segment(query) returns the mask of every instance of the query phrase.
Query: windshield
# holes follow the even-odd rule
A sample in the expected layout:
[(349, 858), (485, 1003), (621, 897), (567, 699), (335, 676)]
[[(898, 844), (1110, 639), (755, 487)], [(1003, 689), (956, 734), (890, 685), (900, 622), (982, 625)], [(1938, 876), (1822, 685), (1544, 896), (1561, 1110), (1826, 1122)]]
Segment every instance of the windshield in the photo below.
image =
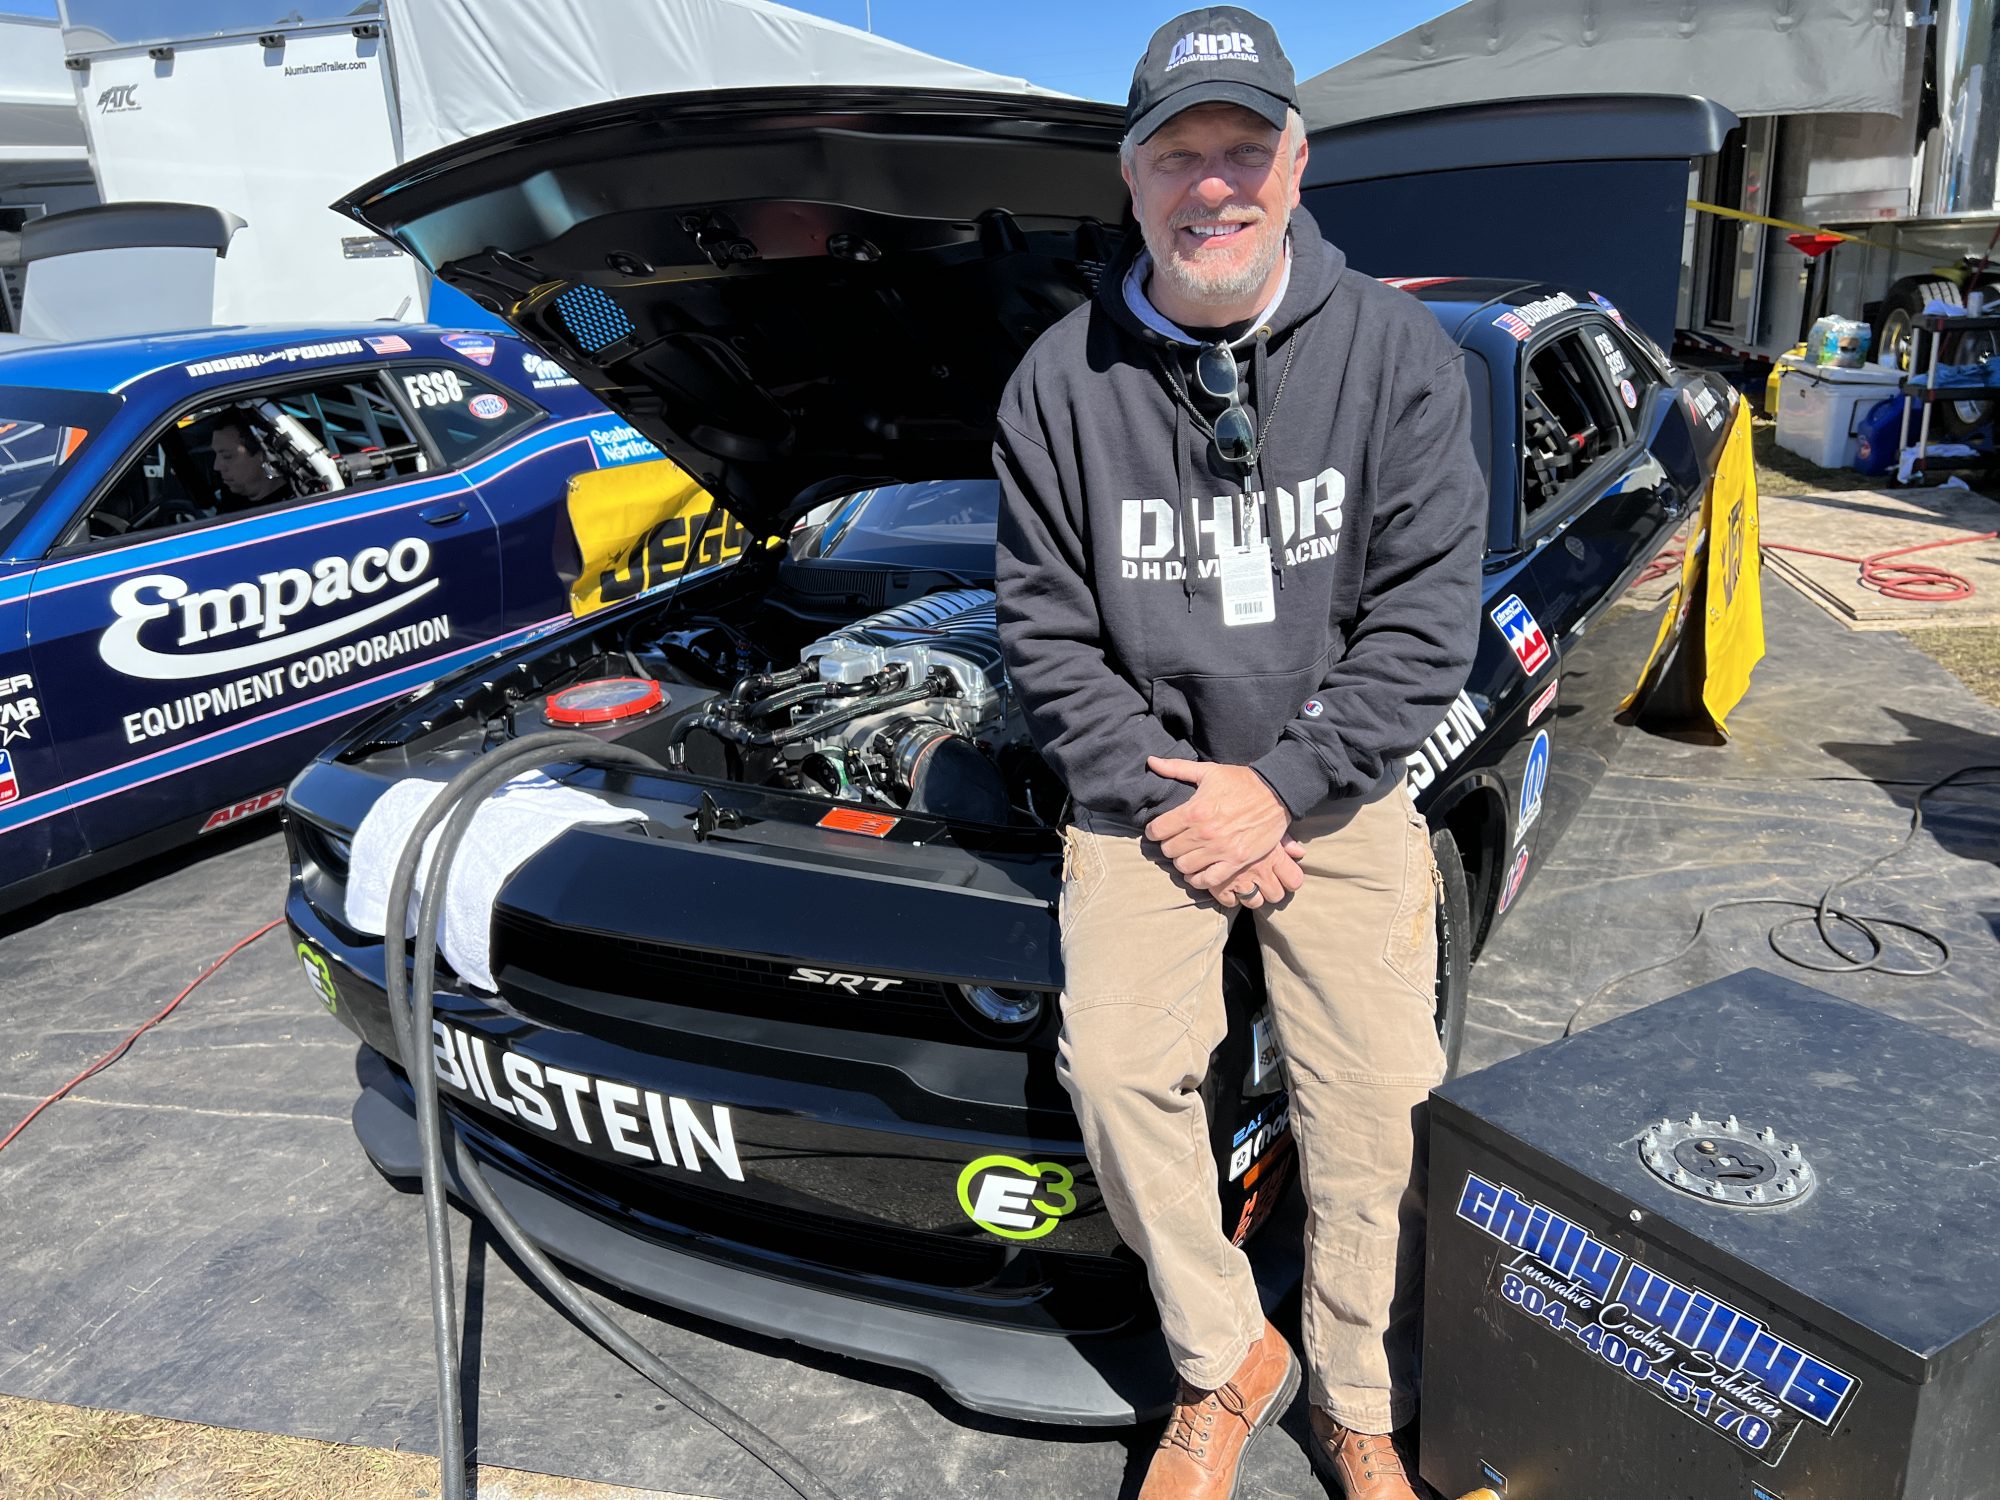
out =
[(0, 536), (8, 532), (52, 484), (65, 465), (73, 461), (118, 405), (117, 398), (101, 394), (17, 387), (0, 387)]
[(969, 577), (992, 578), (1000, 489), (995, 479), (930, 481), (874, 487), (829, 503), (811, 511), (791, 537), (790, 556), (797, 561), (832, 559), (910, 566), (940, 567)]

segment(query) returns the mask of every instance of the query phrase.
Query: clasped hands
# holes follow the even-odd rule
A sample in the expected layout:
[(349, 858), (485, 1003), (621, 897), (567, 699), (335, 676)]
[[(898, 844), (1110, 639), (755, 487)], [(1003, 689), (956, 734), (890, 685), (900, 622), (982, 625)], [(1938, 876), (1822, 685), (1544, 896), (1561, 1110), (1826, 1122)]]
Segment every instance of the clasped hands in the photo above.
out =
[(1255, 908), (1281, 899), (1304, 884), (1303, 846), (1287, 835), (1290, 813), (1262, 777), (1248, 767), (1148, 756), (1148, 768), (1157, 775), (1193, 785), (1197, 790), (1188, 801), (1148, 822), (1143, 836), (1156, 842), (1189, 886), (1207, 892), (1222, 906)]

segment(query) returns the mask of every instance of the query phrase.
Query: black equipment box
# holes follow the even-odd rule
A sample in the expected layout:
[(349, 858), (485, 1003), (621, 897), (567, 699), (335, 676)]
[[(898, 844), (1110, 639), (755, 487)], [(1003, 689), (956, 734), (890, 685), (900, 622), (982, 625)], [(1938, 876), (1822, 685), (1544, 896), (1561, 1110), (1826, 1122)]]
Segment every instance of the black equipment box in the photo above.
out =
[(2000, 1053), (1970, 1047), (1770, 974), (1746, 971), (1442, 1086), (1433, 1096), (1421, 1472), (1447, 1497), (1485, 1486), (1520, 1500), (2000, 1500)]

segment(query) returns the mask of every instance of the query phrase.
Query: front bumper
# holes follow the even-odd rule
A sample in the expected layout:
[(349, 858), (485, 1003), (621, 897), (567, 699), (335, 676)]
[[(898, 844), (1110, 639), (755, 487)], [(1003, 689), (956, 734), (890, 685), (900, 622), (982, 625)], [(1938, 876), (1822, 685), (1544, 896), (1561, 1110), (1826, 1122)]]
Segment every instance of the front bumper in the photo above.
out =
[[(493, 1190), (533, 1240), (560, 1261), (655, 1301), (755, 1332), (922, 1374), (965, 1407), (1002, 1418), (1070, 1425), (1127, 1425), (1157, 1416), (1169, 1406), (1175, 1386), (1167, 1349), (1156, 1323), (1139, 1323), (1113, 1332), (1067, 1337), (946, 1317), (767, 1276), (627, 1234), (559, 1194), (516, 1174), (476, 1149)], [(378, 1055), (364, 1050), (359, 1070), (364, 1088), (353, 1109), (353, 1128), (372, 1161), (391, 1178), (416, 1177), (419, 1159), (411, 1089)], [(1287, 1248), (1295, 1263), (1303, 1234), (1294, 1196), (1291, 1210), (1274, 1221), (1258, 1241), (1259, 1283), (1270, 1302), (1297, 1284), (1298, 1267), (1271, 1264)], [(455, 1164), (450, 1166), (452, 1192), (466, 1198)]]

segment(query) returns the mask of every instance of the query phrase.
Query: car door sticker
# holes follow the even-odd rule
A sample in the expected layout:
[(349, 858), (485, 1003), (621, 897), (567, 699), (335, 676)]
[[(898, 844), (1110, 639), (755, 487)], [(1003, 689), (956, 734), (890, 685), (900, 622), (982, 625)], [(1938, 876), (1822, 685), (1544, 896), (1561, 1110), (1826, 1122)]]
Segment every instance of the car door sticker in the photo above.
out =
[(1492, 319), (1495, 325), (1508, 333), (1518, 341), (1525, 342), (1531, 335), (1536, 326), (1561, 313), (1575, 308), (1578, 304), (1569, 294), (1560, 292), (1501, 312)]
[(1529, 708), (1526, 720), (1527, 725), (1531, 727), (1546, 713), (1556, 700), (1559, 687), (1559, 679), (1553, 679), (1534, 701)]
[(21, 788), (14, 769), (11, 753), (0, 748), (0, 805), (16, 801), (21, 795)]
[(261, 352), (225, 356), (186, 365), (184, 370), (189, 377), (200, 377), (246, 370), (256, 370), (272, 364), (288, 364), (363, 353), (364, 346), (360, 339), (345, 339), (314, 344), (296, 345)]
[(1533, 742), (1524, 768), (1518, 803), (1515, 842), (1521, 841), (1540, 815), (1550, 764), (1550, 739), (1547, 729), (1538, 732)]
[(441, 334), (440, 342), (469, 361), (482, 367), (490, 366), (497, 350), (494, 338), (479, 334), (459, 332)]
[(32, 739), (31, 727), (43, 717), (33, 678), (28, 674), (17, 674), (0, 680), (0, 748), (17, 740)]
[(659, 459), (663, 456), (660, 449), (629, 424), (591, 428), (589, 435), (600, 467), (609, 467), (622, 464)]
[(1522, 668), (1529, 676), (1533, 676), (1551, 659), (1552, 652), (1545, 635), (1531, 612), (1518, 596), (1510, 594), (1490, 611), (1491, 621), (1499, 628)]
[(466, 389), (458, 374), (448, 369), (437, 369), (404, 374), (401, 379), (404, 390), (412, 404), (420, 408), (461, 405), (466, 399)]

